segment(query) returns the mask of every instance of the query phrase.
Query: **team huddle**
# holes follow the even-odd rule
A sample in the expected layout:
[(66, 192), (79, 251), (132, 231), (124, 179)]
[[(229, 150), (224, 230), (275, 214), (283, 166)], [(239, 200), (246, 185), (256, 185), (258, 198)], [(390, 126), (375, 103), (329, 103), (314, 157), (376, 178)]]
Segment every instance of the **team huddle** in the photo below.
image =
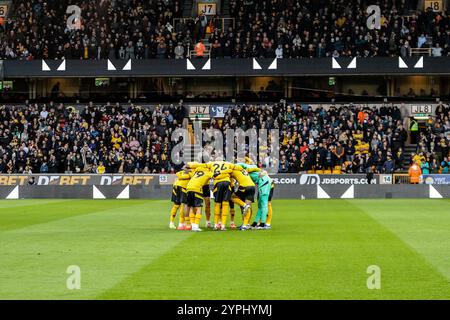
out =
[[(201, 231), (200, 224), (202, 217), (202, 208), (205, 203), (206, 227), (215, 230), (226, 230), (226, 223), (230, 214), (230, 228), (235, 230), (235, 205), (239, 206), (241, 210), (243, 223), (239, 228), (240, 230), (257, 229), (271, 229), (272, 211), (271, 201), (273, 195), (274, 183), (267, 173), (253, 164), (249, 158), (245, 158), (244, 162), (235, 164), (223, 161), (217, 161), (205, 163), (191, 162), (187, 163), (182, 171), (177, 172), (177, 178), (173, 185), (172, 196), (173, 205), (170, 215), (170, 229)], [(258, 210), (251, 225), (250, 222), (253, 215), (252, 210), (252, 205), (257, 190)], [(211, 189), (214, 197), (213, 224), (211, 220)], [(175, 225), (175, 219), (178, 211), (180, 212), (178, 228)]]

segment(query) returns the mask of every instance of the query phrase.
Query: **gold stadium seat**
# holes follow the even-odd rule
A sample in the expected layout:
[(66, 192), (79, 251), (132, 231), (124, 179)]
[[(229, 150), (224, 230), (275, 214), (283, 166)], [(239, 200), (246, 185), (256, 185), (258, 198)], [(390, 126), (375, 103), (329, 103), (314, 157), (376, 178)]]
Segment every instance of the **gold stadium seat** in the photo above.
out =
[(337, 167), (333, 169), (333, 174), (341, 174), (341, 168), (339, 167)]

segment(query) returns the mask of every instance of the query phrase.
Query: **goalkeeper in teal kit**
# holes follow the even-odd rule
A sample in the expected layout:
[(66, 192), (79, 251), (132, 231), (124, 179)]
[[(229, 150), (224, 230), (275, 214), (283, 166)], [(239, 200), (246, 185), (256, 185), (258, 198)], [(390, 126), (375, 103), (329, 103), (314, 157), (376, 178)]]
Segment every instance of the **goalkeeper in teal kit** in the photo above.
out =
[[(254, 165), (243, 163), (238, 163), (238, 165), (242, 166), (249, 174), (254, 183), (257, 185), (258, 191), (258, 211), (252, 226), (254, 228), (262, 229), (266, 229), (266, 222), (268, 211), (269, 200), (272, 184), (272, 180), (265, 171), (261, 171), (256, 165)], [(245, 230), (249, 227), (243, 225), (240, 230)], [(259, 220), (261, 223), (258, 225)]]

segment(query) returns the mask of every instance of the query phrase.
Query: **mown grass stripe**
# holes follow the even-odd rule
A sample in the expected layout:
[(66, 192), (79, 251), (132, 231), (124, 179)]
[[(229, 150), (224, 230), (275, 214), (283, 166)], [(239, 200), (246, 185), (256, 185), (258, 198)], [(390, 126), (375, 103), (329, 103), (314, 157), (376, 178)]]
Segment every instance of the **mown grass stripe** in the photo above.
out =
[[(168, 230), (168, 215), (171, 204), (167, 201), (87, 201), (70, 201), (72, 207), (102, 206), (101, 210), (88, 214), (71, 215), (0, 233), (0, 299), (133, 299), (241, 299), (432, 299), (446, 299), (450, 290), (449, 281), (440, 273), (417, 251), (353, 202), (339, 200), (323, 201), (274, 200), (274, 230), (268, 231), (191, 233)], [(405, 202), (379, 201), (361, 201), (360, 205), (383, 211), (386, 206), (399, 206), (398, 218), (407, 233), (421, 227), (419, 222), (408, 225), (408, 209), (427, 205), (429, 200), (411, 200)], [(435, 224), (442, 224), (448, 202), (430, 203), (432, 210), (422, 231), (415, 233), (418, 241), (430, 239)], [(65, 286), (67, 275), (64, 270), (72, 264), (80, 265), (82, 272), (82, 289), (70, 291)], [(382, 290), (367, 290), (367, 267), (372, 264), (380, 265), (382, 272)], [(47, 210), (38, 209), (39, 214), (44, 216), (65, 215), (68, 204), (64, 202)], [(441, 245), (430, 240), (429, 255), (437, 254)], [(450, 247), (449, 239), (438, 236), (440, 240)], [(440, 231), (445, 225), (437, 227)]]
[[(85, 215), (69, 216), (64, 219), (54, 220), (44, 223), (32, 225), (0, 234), (0, 242), (4, 245), (0, 249), (0, 299), (87, 299), (92, 298), (134, 272), (191, 235), (184, 233), (168, 232), (168, 203), (160, 201), (131, 201), (115, 201), (115, 207)], [(69, 265), (77, 265), (81, 268), (82, 290), (68, 290), (65, 285), (68, 276), (65, 272)], [(77, 206), (79, 202), (74, 202), (72, 206)], [(128, 206), (118, 206), (119, 202)]]
[[(37, 205), (36, 200), (30, 200), (0, 200), (0, 209), (9, 208), (16, 208), (20, 207), (33, 205)], [(58, 203), (63, 202), (69, 200), (59, 199), (43, 199), (39, 200), (38, 205), (45, 205), (51, 203)]]
[(425, 201), (415, 202), (413, 207), (409, 205), (409, 200), (393, 200), (390, 202), (369, 202), (357, 200), (351, 202), (365, 212), (373, 219), (393, 233), (414, 251), (423, 257), (434, 269), (445, 277), (450, 281), (450, 207), (447, 207), (450, 203), (449, 199), (432, 199)]
[[(91, 214), (100, 211), (106, 210), (110, 208), (116, 208), (127, 207), (131, 204), (135, 204), (136, 202), (131, 203), (131, 202), (112, 200), (100, 200), (96, 201), (90, 200), (68, 200), (60, 202), (42, 202), (39, 200), (33, 200), (32, 202), (26, 201), (27, 204), (23, 206), (17, 206), (5, 208), (0, 211), (0, 232), (23, 228), (37, 224), (45, 223), (66, 218), (80, 215)], [(19, 203), (20, 200), (14, 200)], [(142, 199), (140, 203), (144, 203)]]
[[(236, 233), (204, 232), (187, 239), (158, 259), (153, 261), (113, 288), (100, 295), (100, 299), (128, 298), (133, 299), (327, 299), (368, 299), (445, 298), (450, 286), (444, 277), (433, 269), (423, 258), (407, 246), (391, 232), (372, 219), (363, 211), (344, 201), (279, 201), (274, 202), (274, 229), (269, 232), (257, 231)], [(378, 264), (382, 270), (382, 290), (369, 290), (366, 286), (368, 265)]]

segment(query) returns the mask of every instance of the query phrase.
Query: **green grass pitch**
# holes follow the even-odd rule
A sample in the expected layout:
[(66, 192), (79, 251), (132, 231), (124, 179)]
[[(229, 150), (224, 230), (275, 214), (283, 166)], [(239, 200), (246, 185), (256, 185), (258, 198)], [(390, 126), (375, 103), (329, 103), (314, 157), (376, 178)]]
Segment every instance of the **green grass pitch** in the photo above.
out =
[[(185, 232), (168, 229), (168, 214), (171, 204), (167, 201), (129, 200), (0, 200), (0, 299), (434, 299), (450, 299), (450, 200), (274, 200), (274, 205), (273, 229), (269, 231)], [(70, 290), (66, 288), (67, 267), (75, 264), (81, 269), (81, 290)], [(373, 264), (381, 268), (381, 289), (367, 289), (367, 268)]]

